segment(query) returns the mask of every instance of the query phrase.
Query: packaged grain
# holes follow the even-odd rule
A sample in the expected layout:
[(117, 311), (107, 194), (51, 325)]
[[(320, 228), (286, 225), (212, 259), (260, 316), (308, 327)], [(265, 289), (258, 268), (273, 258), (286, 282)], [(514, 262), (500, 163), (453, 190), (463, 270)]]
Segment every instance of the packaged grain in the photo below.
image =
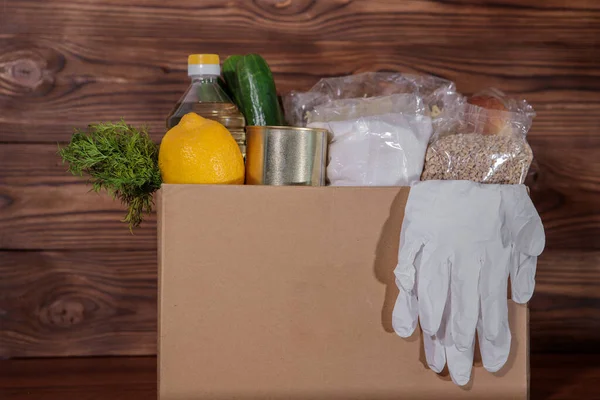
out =
[(533, 159), (532, 151), (525, 138), (535, 115), (534, 109), (525, 101), (509, 98), (497, 89), (488, 89), (469, 98), (467, 103), (445, 108), (439, 117), (425, 158), (425, 164), (421, 180), (469, 180), (483, 183), (506, 184), (516, 184), (523, 183)]

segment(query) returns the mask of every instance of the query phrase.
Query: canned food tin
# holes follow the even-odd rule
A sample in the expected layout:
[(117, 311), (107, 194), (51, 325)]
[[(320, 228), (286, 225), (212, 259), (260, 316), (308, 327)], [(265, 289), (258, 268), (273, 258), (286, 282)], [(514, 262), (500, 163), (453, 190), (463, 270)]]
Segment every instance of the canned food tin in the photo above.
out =
[(324, 129), (274, 126), (247, 126), (246, 131), (246, 184), (257, 185), (289, 185), (312, 186), (325, 186), (325, 180), (328, 131)]

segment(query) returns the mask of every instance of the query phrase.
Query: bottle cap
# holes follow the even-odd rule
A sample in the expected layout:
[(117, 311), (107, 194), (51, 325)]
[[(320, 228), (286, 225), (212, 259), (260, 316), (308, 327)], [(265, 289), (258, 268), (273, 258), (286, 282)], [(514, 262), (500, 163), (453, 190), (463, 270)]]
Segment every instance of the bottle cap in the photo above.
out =
[(220, 75), (220, 63), (219, 56), (215, 54), (193, 54), (188, 56), (188, 76), (199, 75)]

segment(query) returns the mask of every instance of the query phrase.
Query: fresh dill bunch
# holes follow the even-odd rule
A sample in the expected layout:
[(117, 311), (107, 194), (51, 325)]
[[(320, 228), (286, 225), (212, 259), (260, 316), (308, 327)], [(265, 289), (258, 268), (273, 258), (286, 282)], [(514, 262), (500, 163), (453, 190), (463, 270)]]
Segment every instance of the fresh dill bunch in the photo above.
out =
[(158, 145), (152, 142), (145, 128), (137, 129), (122, 121), (117, 123), (102, 123), (89, 125), (86, 131), (76, 130), (68, 146), (59, 149), (59, 154), (69, 165), (68, 171), (77, 176), (89, 175), (94, 191), (99, 192), (104, 189), (114, 198), (118, 198), (129, 209), (123, 221), (129, 223), (130, 229), (138, 227), (143, 220), (144, 213), (150, 214), (153, 206), (153, 193), (160, 188), (162, 182), (158, 162)]

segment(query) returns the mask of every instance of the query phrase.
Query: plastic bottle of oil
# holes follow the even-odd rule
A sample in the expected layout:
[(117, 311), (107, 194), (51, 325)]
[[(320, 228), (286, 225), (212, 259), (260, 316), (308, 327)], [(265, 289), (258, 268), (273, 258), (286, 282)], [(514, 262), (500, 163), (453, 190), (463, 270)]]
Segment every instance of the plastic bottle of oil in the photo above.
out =
[(230, 131), (245, 157), (245, 121), (244, 117), (233, 102), (220, 86), (218, 81), (220, 74), (220, 62), (217, 54), (193, 54), (188, 57), (188, 75), (191, 79), (191, 84), (169, 115), (167, 119), (167, 128), (169, 129), (178, 124), (182, 117), (189, 112), (195, 112), (205, 118), (220, 122)]

